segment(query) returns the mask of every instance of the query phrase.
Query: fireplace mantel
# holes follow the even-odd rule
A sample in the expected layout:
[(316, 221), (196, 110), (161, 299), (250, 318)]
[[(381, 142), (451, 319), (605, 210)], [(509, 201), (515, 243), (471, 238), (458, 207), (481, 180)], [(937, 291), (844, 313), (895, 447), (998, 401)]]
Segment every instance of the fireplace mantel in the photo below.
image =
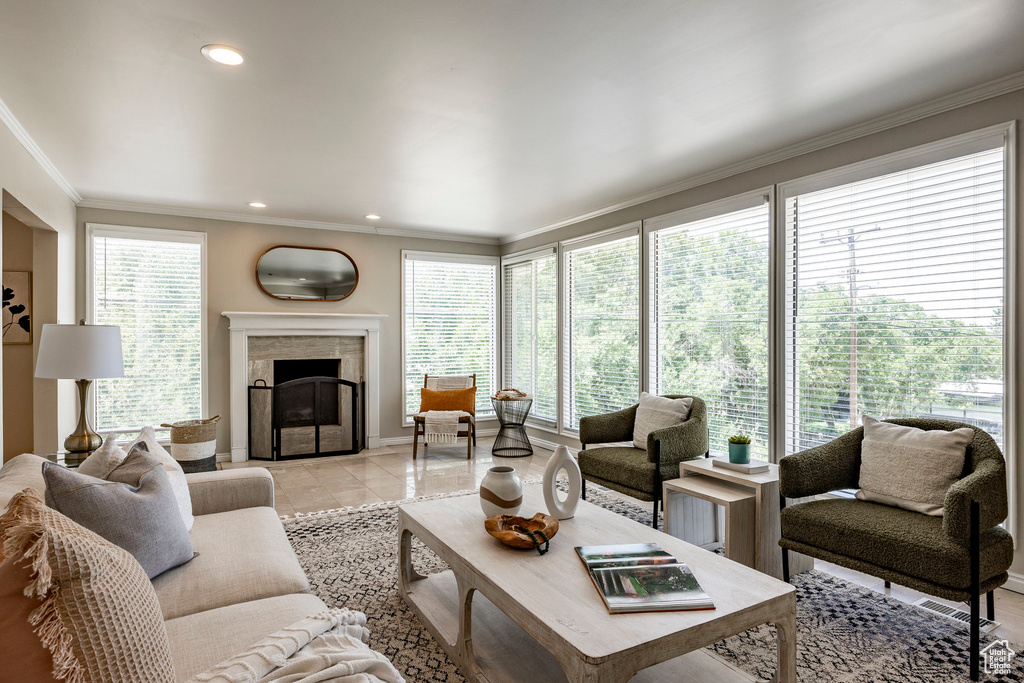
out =
[(379, 341), (381, 320), (389, 316), (382, 314), (264, 312), (226, 311), (221, 314), (229, 319), (230, 411), (231, 459), (234, 463), (244, 461), (248, 458), (248, 338), (267, 336), (340, 336), (353, 335), (365, 337), (365, 376), (366, 448), (378, 448), (380, 441), (380, 389), (379, 372), (380, 360)]

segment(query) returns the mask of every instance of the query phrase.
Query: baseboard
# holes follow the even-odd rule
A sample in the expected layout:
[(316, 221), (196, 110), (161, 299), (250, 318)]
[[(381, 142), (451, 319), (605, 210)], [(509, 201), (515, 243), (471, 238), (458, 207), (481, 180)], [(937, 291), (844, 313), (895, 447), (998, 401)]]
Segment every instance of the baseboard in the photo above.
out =
[[(564, 445), (556, 442), (544, 439), (531, 435), (530, 440), (531, 444), (548, 450), (553, 451), (560, 445)], [(580, 449), (577, 448), (567, 447), (572, 455), (576, 458)]]
[(216, 456), (216, 462), (231, 462), (231, 453), (217, 453)]
[(1020, 574), (1012, 571), (1008, 572), (1009, 576), (1008, 581), (1001, 587), (1014, 592), (1024, 594), (1024, 574)]
[[(380, 446), (392, 446), (412, 444), (414, 437), (410, 435), (411, 436), (391, 437), (380, 437)], [(477, 437), (495, 436), (498, 432), (498, 429), (477, 429)]]

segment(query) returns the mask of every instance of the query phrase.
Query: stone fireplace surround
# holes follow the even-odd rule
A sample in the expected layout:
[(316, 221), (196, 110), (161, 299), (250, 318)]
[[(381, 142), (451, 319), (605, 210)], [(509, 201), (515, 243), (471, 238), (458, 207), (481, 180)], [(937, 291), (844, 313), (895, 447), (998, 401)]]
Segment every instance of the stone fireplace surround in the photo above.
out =
[(387, 314), (256, 312), (225, 311), (221, 314), (229, 319), (229, 354), (230, 376), (229, 382), (231, 458), (233, 463), (248, 460), (248, 379), (249, 370), (248, 353), (250, 337), (286, 336), (298, 337), (345, 336), (359, 336), (364, 338), (364, 358), (366, 449), (378, 448), (380, 444), (380, 352), (379, 348), (380, 322)]

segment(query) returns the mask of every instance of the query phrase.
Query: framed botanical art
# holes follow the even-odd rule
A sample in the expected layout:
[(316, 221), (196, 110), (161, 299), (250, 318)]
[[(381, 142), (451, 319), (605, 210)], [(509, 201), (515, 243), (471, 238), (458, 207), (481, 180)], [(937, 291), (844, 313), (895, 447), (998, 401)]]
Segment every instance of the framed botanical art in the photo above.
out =
[(30, 344), (32, 340), (31, 311), (31, 272), (25, 271), (3, 271), (2, 280), (2, 334), (3, 344)]

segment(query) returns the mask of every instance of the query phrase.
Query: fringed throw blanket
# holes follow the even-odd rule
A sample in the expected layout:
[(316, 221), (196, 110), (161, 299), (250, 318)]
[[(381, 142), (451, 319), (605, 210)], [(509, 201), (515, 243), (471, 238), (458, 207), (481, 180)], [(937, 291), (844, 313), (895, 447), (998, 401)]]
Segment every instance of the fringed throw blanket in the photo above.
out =
[(364, 613), (344, 609), (332, 609), (300, 621), (271, 635), (239, 654), (192, 678), (189, 683), (325, 683), (404, 683), (404, 679), (385, 656), (366, 646), (369, 636)]
[(469, 413), (462, 411), (427, 411), (422, 414), (424, 418), (424, 434), (426, 443), (449, 444), (455, 444), (459, 428), (459, 419), (464, 416), (469, 416)]

